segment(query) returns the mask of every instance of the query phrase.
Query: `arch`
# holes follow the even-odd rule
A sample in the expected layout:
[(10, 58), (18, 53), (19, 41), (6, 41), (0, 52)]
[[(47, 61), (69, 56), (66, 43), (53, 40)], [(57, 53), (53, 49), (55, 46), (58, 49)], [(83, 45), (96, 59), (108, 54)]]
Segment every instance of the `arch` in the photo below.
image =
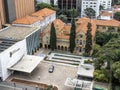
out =
[(50, 49), (50, 45), (48, 45), (48, 49)]
[(67, 51), (67, 47), (65, 47), (65, 51)]
[(58, 50), (60, 50), (60, 46), (58, 44)]
[(64, 48), (65, 47), (61, 46), (61, 50), (64, 50)]
[(45, 43), (44, 48), (47, 48), (47, 45)]
[(40, 48), (44, 47), (43, 46), (41, 42), (40, 44)]
[(79, 52), (82, 52), (82, 47), (80, 47), (79, 50)]

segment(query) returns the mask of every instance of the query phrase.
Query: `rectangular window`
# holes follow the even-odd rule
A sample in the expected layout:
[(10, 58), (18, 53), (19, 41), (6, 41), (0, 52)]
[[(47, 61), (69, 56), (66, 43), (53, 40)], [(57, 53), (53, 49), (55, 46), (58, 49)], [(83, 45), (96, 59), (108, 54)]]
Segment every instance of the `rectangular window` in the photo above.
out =
[(80, 45), (82, 45), (82, 40), (80, 40)]

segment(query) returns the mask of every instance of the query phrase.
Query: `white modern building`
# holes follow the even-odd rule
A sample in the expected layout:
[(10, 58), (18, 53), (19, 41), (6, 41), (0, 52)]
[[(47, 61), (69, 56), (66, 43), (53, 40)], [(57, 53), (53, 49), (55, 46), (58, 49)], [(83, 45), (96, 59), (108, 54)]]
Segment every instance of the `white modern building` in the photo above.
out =
[(40, 58), (33, 56), (29, 55), (33, 53), (40, 47), (40, 28), (34, 27), (25, 27), (15, 26), (11, 26), (7, 28), (4, 28), (4, 29), (0, 31), (0, 79), (3, 80), (7, 79), (9, 75), (10, 75), (15, 71), (19, 71), (29, 73), (31, 73), (34, 69), (40, 62), (41, 58)]
[(86, 17), (85, 12), (84, 14), (84, 10), (88, 8), (92, 8), (96, 13), (95, 12), (95, 17), (99, 16), (99, 12), (100, 4), (100, 0), (82, 0), (82, 1), (81, 5), (82, 3), (81, 8), (81, 17)]
[(13, 25), (22, 26), (26, 26), (39, 27), (43, 28), (48, 25), (48, 24), (53, 22), (56, 18), (56, 11), (46, 8), (43, 9), (33, 13), (30, 15), (28, 15), (24, 17), (18, 19), (12, 22)]
[(98, 19), (105, 20), (109, 20), (113, 19), (113, 12), (111, 11), (103, 11), (100, 13), (100, 17), (99, 15)]
[(86, 17), (85, 13), (84, 12), (85, 9), (88, 8), (93, 8), (91, 9), (95, 10), (96, 14), (95, 17), (97, 18), (99, 16), (100, 10), (100, 6), (101, 4), (104, 8), (105, 9), (111, 9), (111, 6), (112, 0), (82, 0), (81, 7), (81, 17)]
[(111, 9), (111, 6), (112, 0), (100, 0), (100, 5), (102, 5), (104, 9)]
[(50, 0), (37, 0), (38, 3), (42, 3), (42, 2), (50, 4)]

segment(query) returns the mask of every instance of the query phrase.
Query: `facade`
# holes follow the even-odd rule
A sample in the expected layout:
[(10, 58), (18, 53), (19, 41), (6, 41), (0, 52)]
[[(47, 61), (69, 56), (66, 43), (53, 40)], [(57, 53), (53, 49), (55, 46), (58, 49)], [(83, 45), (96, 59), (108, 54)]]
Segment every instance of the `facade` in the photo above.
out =
[[(57, 36), (56, 34), (57, 38), (57, 49), (59, 50), (63, 50), (68, 51), (69, 47), (69, 40), (70, 28), (72, 27), (67, 25), (59, 19), (57, 19), (54, 21), (54, 25), (56, 29), (56, 32)], [(42, 35), (42, 44), (43, 48), (50, 48), (50, 44), (49, 46), (50, 42), (49, 43), (50, 39), (50, 31), (51, 25), (50, 24), (43, 30)]]
[(11, 23), (14, 25), (21, 26), (30, 26), (35, 27), (35, 26), (43, 28), (49, 24), (49, 23), (53, 22), (56, 18), (56, 11), (46, 8), (43, 9), (31, 14), (32, 15), (27, 15), (27, 16), (17, 19)]
[(18, 18), (20, 18), (26, 15), (33, 13), (35, 10), (34, 4), (34, 0), (0, 0), (0, 11), (1, 15), (0, 13), (1, 16), (0, 17), (2, 17), (2, 23), (0, 18), (0, 21), (2, 25), (6, 23), (10, 23), (14, 20)]
[(113, 12), (111, 11), (103, 11), (99, 14), (101, 15), (97, 18), (100, 19), (105, 20), (109, 20), (113, 19)]
[(0, 0), (0, 29), (1, 29), (3, 24), (5, 24), (5, 14), (4, 10), (4, 6), (3, 2), (4, 4), (3, 0)]
[(42, 2), (50, 4), (50, 0), (37, 0), (38, 3), (42, 3)]
[[(111, 27), (115, 28), (109, 32), (117, 32), (118, 28), (119, 26), (120, 28), (120, 22), (116, 20), (97, 20), (86, 18), (80, 18), (76, 23), (76, 46), (74, 52), (74, 53), (81, 54), (85, 51), (86, 40), (87, 26), (89, 21), (92, 25), (92, 33), (91, 31), (92, 37), (93, 42), (94, 44), (94, 39), (96, 32), (97, 31), (104, 32), (108, 31), (110, 27)], [(69, 38), (71, 26), (69, 25), (67, 25), (59, 19), (57, 19), (54, 21), (54, 25), (56, 30), (57, 41), (56, 45), (57, 43), (57, 48), (58, 50), (69, 51)], [(49, 24), (43, 31), (41, 35), (42, 39), (41, 41), (42, 43), (43, 48), (50, 48), (50, 29), (51, 25)]]
[(111, 6), (112, 3), (112, 0), (100, 0), (100, 5), (102, 5), (104, 9), (111, 9), (112, 4)]
[(100, 5), (103, 6), (104, 9), (111, 9), (111, 6), (112, 0), (82, 0), (81, 7), (81, 17), (85, 17), (84, 10), (87, 8), (92, 8), (96, 13), (95, 17), (97, 18), (99, 15), (100, 9)]
[(0, 31), (0, 77), (3, 81), (4, 80), (10, 75), (14, 72), (8, 69), (8, 68), (12, 67), (15, 64), (25, 55), (29, 54), (30, 55), (34, 53), (40, 46), (40, 38), (39, 33), (40, 35), (40, 29), (36, 27), (25, 27), (15, 26), (11, 26), (7, 28), (4, 28), (4, 29)]
[(58, 7), (61, 9), (74, 9), (72, 8), (76, 9), (77, 7), (77, 1), (79, 0), (58, 0)]
[(82, 0), (82, 1), (81, 5), (82, 3), (81, 8), (81, 17), (86, 17), (86, 16), (84, 12), (85, 9), (88, 8), (92, 8), (96, 13), (95, 12), (95, 17), (92, 17), (95, 18), (98, 16), (99, 16), (99, 12), (100, 4), (100, 0)]

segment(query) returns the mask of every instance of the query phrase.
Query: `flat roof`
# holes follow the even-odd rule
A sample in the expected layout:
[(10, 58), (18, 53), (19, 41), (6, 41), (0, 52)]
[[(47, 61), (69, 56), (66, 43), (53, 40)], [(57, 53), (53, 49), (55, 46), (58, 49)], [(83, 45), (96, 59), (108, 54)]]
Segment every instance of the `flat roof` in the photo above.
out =
[(67, 78), (65, 82), (65, 86), (71, 87), (75, 87), (80, 88), (84, 90), (92, 90), (93, 84), (93, 82), (84, 80), (75, 79)]
[(78, 68), (77, 74), (81, 76), (89, 77), (93, 78), (94, 68), (94, 66), (89, 64), (80, 64)]
[(6, 28), (4, 28), (4, 29), (0, 31), (0, 38), (5, 39), (19, 40), (22, 40), (23, 39), (30, 34), (38, 29), (38, 27), (33, 27), (21, 26), (17, 26), (11, 25), (13, 26), (10, 26)]
[(8, 68), (10, 70), (23, 72), (27, 73), (31, 73), (37, 66), (37, 65), (45, 58), (41, 56), (40, 58), (40, 56), (26, 55), (24, 56), (23, 57), (19, 62), (18, 62), (14, 65), (12, 67)]
[(0, 83), (0, 90), (23, 90), (21, 88), (11, 87), (12, 86), (2, 85)]
[(1, 52), (8, 48), (17, 42), (18, 41), (13, 40), (1, 39), (0, 40), (0, 52)]

